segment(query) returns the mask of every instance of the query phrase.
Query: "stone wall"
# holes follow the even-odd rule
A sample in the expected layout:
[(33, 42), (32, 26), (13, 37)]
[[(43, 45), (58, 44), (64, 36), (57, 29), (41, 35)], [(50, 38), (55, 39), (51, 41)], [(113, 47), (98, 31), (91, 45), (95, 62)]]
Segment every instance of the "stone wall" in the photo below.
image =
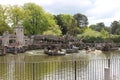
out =
[(9, 32), (7, 31), (3, 33), (2, 40), (2, 45), (4, 46), (8, 46), (9, 44)]

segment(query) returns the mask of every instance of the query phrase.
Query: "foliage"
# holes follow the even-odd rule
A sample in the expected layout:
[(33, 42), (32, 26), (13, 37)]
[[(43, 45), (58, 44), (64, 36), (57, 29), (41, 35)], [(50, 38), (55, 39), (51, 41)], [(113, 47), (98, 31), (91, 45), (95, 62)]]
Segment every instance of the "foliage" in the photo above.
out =
[(62, 33), (60, 29), (59, 30), (59, 26), (55, 25), (57, 26), (51, 27), (50, 28), (50, 29), (44, 32), (43, 31), (43, 35), (62, 35)]
[(111, 25), (111, 33), (114, 34), (120, 35), (120, 22), (116, 21), (114, 21)]
[(2, 21), (0, 21), (0, 35), (2, 35), (5, 31), (9, 31), (11, 34), (12, 30), (8, 25), (6, 22)]
[(102, 32), (101, 31), (102, 29), (106, 29), (104, 23), (100, 22), (102, 23), (98, 23), (95, 25), (90, 25), (90, 28), (96, 31)]
[[(25, 28), (25, 34), (32, 34), (30, 35), (38, 34), (42, 34), (46, 31), (50, 29), (56, 28), (57, 26), (55, 21), (53, 15), (46, 13), (42, 8), (41, 6), (40, 8), (40, 6), (33, 3), (26, 3), (26, 5), (25, 3), (23, 7), (24, 9), (24, 10), (28, 12), (29, 18), (26, 18), (23, 23), (23, 24)], [(61, 29), (57, 28), (59, 32), (59, 30)], [(55, 32), (54, 29), (53, 31)]]
[(12, 32), (12, 30), (6, 22), (7, 17), (6, 13), (7, 11), (7, 7), (0, 5), (0, 35), (1, 35), (6, 31)]
[(107, 38), (109, 35), (109, 33), (103, 28), (101, 31), (101, 35), (103, 38)]
[(99, 43), (100, 42), (104, 42), (108, 37), (108, 32), (103, 29), (101, 32), (95, 31), (88, 27), (87, 26), (84, 30), (84, 32), (80, 35), (79, 36), (83, 37), (83, 42), (91, 43), (98, 42)]
[(44, 25), (43, 21), (44, 22), (45, 22), (44, 17), (44, 10), (39, 6), (33, 3), (25, 3), (23, 7), (26, 12), (27, 10), (29, 18), (26, 18), (23, 22), (23, 23), (25, 30), (25, 34), (32, 34), (30, 35), (39, 34), (43, 32), (40, 30), (45, 30), (40, 28), (42, 28), (42, 25)]
[(8, 19), (8, 23), (9, 23), (13, 26), (11, 27), (15, 27), (19, 25), (23, 25), (22, 24), (23, 19), (26, 17), (26, 14), (22, 7), (18, 6), (19, 5), (15, 5), (13, 6), (9, 6), (7, 11)]
[(85, 36), (83, 37), (88, 36), (100, 37), (101, 35), (101, 33), (93, 30), (88, 27), (86, 29), (85, 27), (83, 34), (82, 32), (81, 36)]
[(73, 19), (70, 26), (68, 28), (68, 32), (67, 33), (73, 36), (76, 36), (79, 32), (80, 30), (77, 26), (77, 21)]
[(104, 38), (100, 37), (90, 36), (86, 36), (83, 38), (83, 42), (88, 43), (92, 43), (97, 42), (95, 43), (100, 43), (104, 42)]
[(78, 13), (73, 16), (76, 21), (77, 19), (77, 26), (80, 27), (84, 27), (88, 25), (88, 20), (86, 16), (80, 13)]
[(120, 35), (112, 35), (111, 37), (110, 35), (110, 40), (111, 40), (115, 43), (120, 43)]
[[(88, 27), (87, 28), (88, 22), (87, 16), (83, 15), (85, 14), (77, 13), (73, 15), (73, 16), (69, 14), (60, 14), (53, 16), (52, 14), (48, 13), (46, 13), (42, 7), (33, 3), (25, 3), (24, 6), (13, 5), (13, 6), (10, 5), (6, 6), (0, 5), (0, 35), (4, 34), (3, 33), (3, 32), (8, 31), (12, 32), (13, 27), (17, 26), (20, 25), (24, 26), (24, 28), (25, 34), (32, 35), (40, 34), (55, 35), (64, 35), (68, 34), (73, 36), (77, 36), (76, 35), (84, 37), (84, 40), (90, 42), (92, 42), (96, 40), (101, 40), (101, 43), (104, 40), (108, 40), (108, 38), (115, 42), (119, 42), (120, 39), (119, 36), (114, 36), (116, 35), (120, 35), (120, 22), (118, 21), (116, 21), (112, 22), (110, 27), (106, 27), (103, 22), (98, 23), (93, 25), (91, 25)], [(112, 35), (112, 37), (109, 36)], [(12, 27), (10, 27), (11, 25)]]
[(70, 31), (72, 26), (73, 27), (75, 27), (70, 25), (72, 25), (73, 17), (71, 15), (65, 14), (60, 14), (56, 16), (55, 17), (56, 20), (58, 25), (59, 25), (63, 35), (67, 34), (69, 29)]

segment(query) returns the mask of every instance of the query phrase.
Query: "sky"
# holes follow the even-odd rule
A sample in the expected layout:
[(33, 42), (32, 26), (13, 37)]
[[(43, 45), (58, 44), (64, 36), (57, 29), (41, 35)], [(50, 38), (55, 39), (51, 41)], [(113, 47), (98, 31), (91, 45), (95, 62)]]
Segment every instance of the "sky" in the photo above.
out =
[(73, 15), (77, 13), (80, 13), (86, 15), (88, 19), (89, 25), (98, 23), (103, 22), (106, 26), (110, 26), (111, 23), (116, 20), (117, 21), (119, 21), (120, 19), (120, 0), (0, 0), (0, 4), (5, 5), (9, 5), (7, 4), (14, 5), (24, 5), (24, 3), (33, 2), (31, 3), (36, 3), (36, 4), (41, 6), (46, 12), (49, 12), (53, 14), (69, 14)]

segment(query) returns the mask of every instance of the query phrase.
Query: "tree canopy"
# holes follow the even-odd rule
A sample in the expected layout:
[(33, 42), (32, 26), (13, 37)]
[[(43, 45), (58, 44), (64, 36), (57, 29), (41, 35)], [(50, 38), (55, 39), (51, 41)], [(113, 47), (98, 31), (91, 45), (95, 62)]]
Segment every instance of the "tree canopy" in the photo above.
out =
[[(44, 32), (49, 30), (49, 29), (54, 32), (55, 31), (51, 29), (54, 29), (51, 27), (58, 27), (56, 24), (55, 20), (54, 19), (53, 15), (50, 14), (45, 12), (41, 6), (40, 8), (40, 6), (33, 3), (26, 3), (26, 5), (25, 3), (23, 7), (24, 9), (24, 10), (28, 12), (28, 14), (29, 18), (26, 18), (23, 22), (23, 24), (25, 28), (25, 33), (28, 34), (34, 35), (35, 34), (43, 34)], [(60, 32), (59, 30), (61, 29), (57, 28), (58, 32)], [(62, 33), (58, 33), (60, 34)]]
[(116, 21), (114, 21), (113, 23), (112, 21), (111, 28), (111, 33), (114, 34), (120, 35), (120, 22)]
[(105, 26), (103, 22), (99, 22), (101, 23), (97, 23), (96, 25), (90, 25), (90, 28), (96, 31), (101, 32), (102, 29), (105, 29)]
[(88, 20), (86, 16), (80, 13), (78, 13), (73, 16), (76, 21), (77, 19), (77, 26), (80, 27), (84, 27), (88, 25)]
[(120, 35), (120, 22), (118, 21), (114, 21), (112, 22), (110, 27), (106, 27), (104, 23), (105, 22), (102, 22), (88, 26), (88, 19), (86, 15), (80, 13), (72, 14), (74, 15), (68, 14), (60, 14), (54, 15), (46, 12), (41, 6), (34, 3), (26, 3), (22, 6), (14, 5), (13, 6), (9, 5), (6, 6), (0, 5), (0, 35), (1, 35), (6, 31), (12, 32), (13, 27), (18, 26), (20, 26), (19, 25), (24, 27), (24, 33), (27, 35), (38, 35), (36, 34), (45, 35), (64, 35), (68, 34), (74, 36), (80, 35), (84, 36), (92, 36), (92, 35), (96, 37), (97, 36), (106, 38), (108, 35), (109, 34), (116, 35)]
[(11, 28), (9, 26), (6, 21), (7, 19), (7, 14), (6, 16), (7, 8), (7, 7), (0, 5), (0, 35), (1, 35), (6, 31), (7, 31), (11, 32)]
[(76, 35), (77, 33), (75, 32), (78, 32), (77, 23), (77, 22), (72, 15), (66, 14), (60, 14), (56, 16), (55, 17), (58, 25), (59, 25), (63, 35), (69, 34), (72, 35)]

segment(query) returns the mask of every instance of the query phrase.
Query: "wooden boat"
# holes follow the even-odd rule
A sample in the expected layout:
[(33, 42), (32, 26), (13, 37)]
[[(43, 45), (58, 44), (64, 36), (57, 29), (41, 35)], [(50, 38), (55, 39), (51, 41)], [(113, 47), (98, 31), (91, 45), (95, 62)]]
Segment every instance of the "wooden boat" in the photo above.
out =
[(64, 51), (54, 50), (49, 50), (45, 49), (44, 52), (46, 54), (52, 56), (61, 56), (65, 55), (65, 52)]
[(77, 47), (74, 47), (66, 49), (66, 53), (78, 53), (79, 48)]
[(25, 49), (23, 48), (16, 48), (15, 50), (15, 47), (6, 47), (6, 53), (14, 53), (16, 49), (17, 54), (18, 53), (24, 53), (25, 51)]

